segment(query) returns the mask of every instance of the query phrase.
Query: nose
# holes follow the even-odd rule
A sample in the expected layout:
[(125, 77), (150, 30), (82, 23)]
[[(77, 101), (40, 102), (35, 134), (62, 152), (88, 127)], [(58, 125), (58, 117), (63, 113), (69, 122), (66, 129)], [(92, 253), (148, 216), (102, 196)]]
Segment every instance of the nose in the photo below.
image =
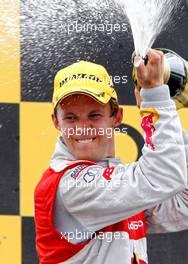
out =
[(92, 126), (93, 128), (92, 122), (87, 118), (79, 118), (78, 122), (77, 123), (77, 127), (82, 128), (87, 127), (85, 128), (89, 127), (91, 128)]
[[(76, 128), (75, 129), (77, 133), (79, 130), (79, 136), (82, 136), (80, 135), (87, 137), (93, 136), (94, 131), (93, 133), (93, 131), (94, 127), (91, 120), (85, 119), (79, 119), (76, 125)], [(77, 134), (78, 136), (78, 133)]]

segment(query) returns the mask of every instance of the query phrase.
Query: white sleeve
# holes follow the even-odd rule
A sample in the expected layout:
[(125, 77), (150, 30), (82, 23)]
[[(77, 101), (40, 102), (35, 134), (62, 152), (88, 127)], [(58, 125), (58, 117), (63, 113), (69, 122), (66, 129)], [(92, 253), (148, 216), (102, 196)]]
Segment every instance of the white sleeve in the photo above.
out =
[[(66, 172), (62, 180), (62, 201), (68, 212), (74, 216), (79, 222), (89, 230), (95, 231), (129, 217), (154, 206), (171, 197), (184, 188), (187, 181), (185, 151), (181, 129), (180, 121), (173, 102), (170, 98), (168, 86), (163, 86), (152, 89), (153, 91), (144, 89), (142, 93), (143, 100), (141, 112), (143, 117), (142, 122), (144, 117), (153, 113), (153, 122), (154, 126), (152, 138), (147, 139), (147, 143), (143, 148), (143, 154), (139, 161), (126, 166), (120, 165), (110, 169), (95, 165), (90, 166), (83, 169), (78, 173), (72, 169)], [(147, 133), (147, 121), (143, 126)], [(153, 146), (150, 145), (152, 139)], [(151, 118), (148, 123), (151, 123)]]
[[(174, 232), (183, 230), (188, 229), (188, 184), (187, 182), (187, 187), (181, 192), (178, 193), (173, 197), (151, 209), (146, 210), (145, 215), (146, 215), (147, 231), (149, 233), (157, 233)], [(186, 153), (187, 167), (187, 171), (188, 169), (188, 133), (187, 135), (185, 131), (183, 131), (183, 135)]]

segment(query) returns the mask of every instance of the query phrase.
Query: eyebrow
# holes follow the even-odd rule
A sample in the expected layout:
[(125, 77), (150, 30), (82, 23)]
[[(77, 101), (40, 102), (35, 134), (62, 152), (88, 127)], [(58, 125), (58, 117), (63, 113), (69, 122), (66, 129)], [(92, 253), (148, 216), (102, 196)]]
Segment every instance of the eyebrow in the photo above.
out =
[[(97, 109), (99, 110), (93, 110), (88, 113), (88, 115), (95, 113), (103, 113), (102, 109)], [(72, 112), (68, 112), (63, 114), (64, 116), (71, 115), (76, 115), (74, 116), (78, 115)]]
[(63, 115), (77, 115), (75, 113), (71, 112), (66, 112), (68, 113), (63, 113)]
[(97, 109), (99, 110), (93, 110), (88, 114), (99, 112), (103, 112), (102, 109)]

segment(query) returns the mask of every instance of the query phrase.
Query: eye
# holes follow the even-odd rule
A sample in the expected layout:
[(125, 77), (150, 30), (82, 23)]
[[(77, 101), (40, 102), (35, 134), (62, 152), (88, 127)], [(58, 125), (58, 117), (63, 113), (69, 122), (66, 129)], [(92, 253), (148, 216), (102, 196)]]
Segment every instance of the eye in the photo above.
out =
[(72, 121), (74, 121), (78, 118), (74, 115), (67, 115), (63, 117), (63, 120)]
[(93, 120), (97, 120), (101, 118), (102, 116), (102, 114), (98, 113), (93, 113), (89, 115), (89, 118)]

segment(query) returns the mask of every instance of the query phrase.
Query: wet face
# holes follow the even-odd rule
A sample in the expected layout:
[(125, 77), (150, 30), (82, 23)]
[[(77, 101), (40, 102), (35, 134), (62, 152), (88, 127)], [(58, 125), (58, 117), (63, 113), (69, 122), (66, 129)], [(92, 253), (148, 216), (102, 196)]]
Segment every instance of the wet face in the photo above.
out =
[(63, 132), (64, 141), (67, 146), (76, 159), (83, 160), (97, 161), (102, 159), (106, 157), (114, 157), (114, 138), (113, 129), (121, 123), (122, 119), (122, 109), (120, 108), (115, 116), (111, 116), (111, 110), (110, 103), (103, 105), (99, 103), (90, 97), (85, 95), (71, 95), (63, 100), (60, 105), (58, 110), (57, 117), (54, 115), (52, 116), (55, 127)]

